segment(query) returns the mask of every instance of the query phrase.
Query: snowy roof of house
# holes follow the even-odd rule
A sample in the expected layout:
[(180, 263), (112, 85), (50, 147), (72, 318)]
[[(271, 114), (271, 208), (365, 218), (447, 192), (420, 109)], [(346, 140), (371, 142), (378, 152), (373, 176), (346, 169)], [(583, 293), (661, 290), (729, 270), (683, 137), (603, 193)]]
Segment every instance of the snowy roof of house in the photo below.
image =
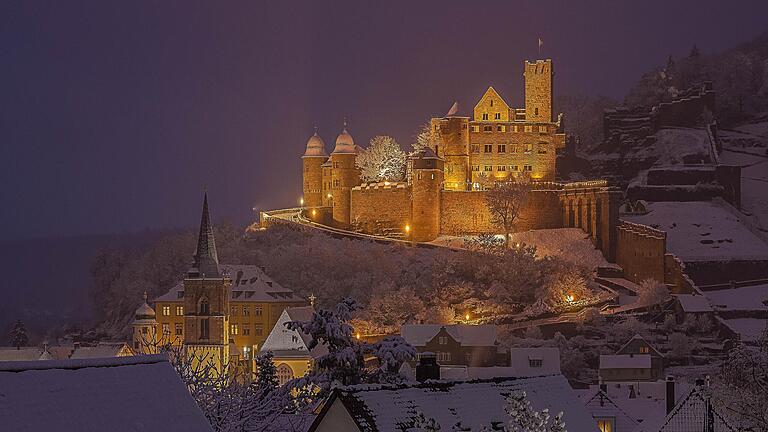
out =
[(622, 407), (602, 390), (589, 390), (580, 396), (584, 402), (585, 407), (593, 417), (598, 418), (613, 417), (616, 431), (630, 431), (634, 429), (638, 423), (631, 413), (626, 412)]
[(4, 430), (17, 431), (60, 430), (67, 431), (108, 430), (117, 432), (145, 430), (182, 431), (212, 431), (211, 427), (194, 400), (165, 356), (155, 355), (101, 359), (56, 360), (0, 363), (0, 391), (3, 401), (0, 405), (0, 413)]
[(309, 430), (313, 431), (319, 426), (336, 400), (342, 403), (360, 430), (371, 431), (398, 431), (413, 425), (417, 410), (440, 424), (441, 430), (449, 430), (459, 422), (465, 428), (478, 431), (484, 426), (490, 428), (507, 424), (511, 417), (505, 412), (506, 398), (512, 391), (524, 391), (533, 408), (539, 410), (547, 408), (554, 414), (562, 411), (567, 430), (580, 431), (597, 431), (596, 422), (578, 399), (565, 378), (560, 375), (519, 378), (502, 378), (464, 382), (438, 381), (398, 385), (366, 385), (336, 388)]
[[(650, 418), (639, 425), (634, 432), (684, 432), (706, 430), (705, 428), (707, 413), (706, 393), (708, 389), (701, 387), (693, 387), (676, 405), (669, 414), (664, 417), (656, 418)], [(710, 404), (714, 421), (711, 431), (716, 432), (737, 432), (731, 425), (718, 411), (716, 404)]]
[(759, 340), (762, 334), (766, 329), (768, 325), (768, 320), (757, 318), (736, 318), (732, 319), (723, 319), (722, 322), (735, 333), (739, 335), (740, 339), (745, 342), (755, 342)]
[(99, 358), (103, 358), (116, 357), (121, 354), (128, 354), (128, 347), (126, 343), (122, 342), (118, 342), (116, 343), (100, 343), (95, 346), (79, 346), (75, 348), (70, 357), (72, 359)]
[[(510, 365), (513, 372), (513, 376), (523, 377), (524, 376), (537, 376), (555, 374), (561, 373), (560, 366), (560, 354), (558, 348), (546, 347), (530, 347), (526, 348), (510, 348)], [(531, 360), (541, 360), (541, 367), (536, 367), (532, 366)]]
[(317, 358), (328, 353), (326, 344), (318, 344), (309, 351), (308, 347), (313, 337), (301, 331), (288, 329), (284, 324), (291, 321), (298, 321), (305, 322), (311, 320), (315, 311), (313, 307), (309, 306), (299, 307), (286, 308), (280, 316), (264, 342), (260, 350), (262, 352), (271, 351), (275, 358)]
[(600, 369), (613, 369), (636, 368), (651, 368), (651, 358), (649, 354), (622, 354), (618, 355), (600, 355)]
[(42, 348), (36, 347), (21, 347), (18, 349), (14, 347), (0, 347), (0, 362), (17, 361), (39, 360), (44, 351)]
[(713, 310), (709, 303), (708, 298), (702, 295), (686, 294), (676, 294), (675, 296), (680, 304), (684, 312), (689, 313), (693, 313), (712, 312)]
[[(260, 267), (252, 265), (219, 265), (223, 275), (229, 273), (232, 283), (230, 288), (231, 296), (229, 300), (243, 302), (303, 302), (303, 298), (297, 295), (290, 289), (281, 286), (267, 275)], [(167, 293), (155, 299), (155, 301), (169, 301), (178, 302), (183, 298), (184, 286), (182, 280)]]
[(665, 356), (661, 353), (640, 334), (636, 334), (621, 347), (617, 350), (616, 354), (622, 354), (625, 348), (627, 348), (632, 342), (636, 340), (640, 340), (644, 342), (655, 354), (661, 357)]
[(463, 346), (494, 346), (496, 341), (497, 329), (495, 325), (473, 325), (455, 324), (451, 325), (433, 324), (410, 324), (401, 326), (401, 336), (412, 345), (417, 346), (423, 346), (437, 335), (443, 327), (445, 328), (448, 334)]
[(736, 288), (711, 291), (704, 291), (703, 295), (709, 299), (709, 302), (713, 309), (720, 311), (764, 311), (768, 310), (768, 284), (763, 284)]

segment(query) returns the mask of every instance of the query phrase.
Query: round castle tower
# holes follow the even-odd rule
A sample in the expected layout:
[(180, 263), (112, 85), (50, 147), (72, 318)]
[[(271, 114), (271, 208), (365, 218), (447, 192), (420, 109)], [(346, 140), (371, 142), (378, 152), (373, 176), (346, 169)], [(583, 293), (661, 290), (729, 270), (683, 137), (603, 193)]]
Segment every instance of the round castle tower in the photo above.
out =
[(434, 153), (432, 149), (426, 148), (412, 158), (413, 169), (412, 188), (412, 204), (411, 239), (418, 242), (431, 241), (438, 237), (440, 230), (440, 197), (444, 179), (444, 161)]
[(309, 208), (318, 207), (323, 205), (323, 181), (322, 177), (323, 169), (322, 165), (327, 160), (328, 156), (325, 151), (325, 144), (315, 128), (314, 134), (307, 141), (305, 153), (302, 157), (303, 173), (303, 193), (304, 205)]
[(156, 353), (157, 347), (160, 343), (157, 339), (157, 329), (156, 312), (147, 304), (147, 294), (145, 291), (144, 296), (144, 302), (135, 312), (135, 316), (132, 322), (133, 332), (133, 343), (131, 347), (136, 354), (152, 354)]
[(332, 182), (333, 220), (335, 225), (339, 227), (345, 228), (350, 225), (350, 208), (351, 188), (360, 184), (360, 170), (355, 166), (355, 161), (357, 154), (357, 148), (352, 137), (347, 131), (345, 122), (343, 132), (337, 137), (335, 147), (330, 157), (331, 162)]

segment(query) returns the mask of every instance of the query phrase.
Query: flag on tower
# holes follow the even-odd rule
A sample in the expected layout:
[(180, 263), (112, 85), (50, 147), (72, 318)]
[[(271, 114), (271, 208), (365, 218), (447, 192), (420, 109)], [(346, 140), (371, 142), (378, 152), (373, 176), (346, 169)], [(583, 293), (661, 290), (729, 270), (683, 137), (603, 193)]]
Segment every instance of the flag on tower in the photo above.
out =
[(538, 41), (538, 48), (539, 54), (540, 54), (542, 46), (543, 46), (543, 42), (541, 38), (539, 36)]

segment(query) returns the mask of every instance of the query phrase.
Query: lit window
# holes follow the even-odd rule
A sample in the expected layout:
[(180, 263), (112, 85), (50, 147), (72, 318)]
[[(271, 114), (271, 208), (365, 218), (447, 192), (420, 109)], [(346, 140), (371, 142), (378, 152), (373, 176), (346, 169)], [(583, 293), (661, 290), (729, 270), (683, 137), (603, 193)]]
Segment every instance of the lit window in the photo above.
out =
[(163, 323), (162, 326), (162, 334), (165, 336), (170, 335), (170, 325), (167, 323)]
[(506, 166), (504, 165), (500, 165), (498, 166), (497, 167), (497, 171), (503, 172), (506, 171)]
[(176, 315), (178, 316), (182, 316), (184, 315), (184, 311), (183, 306), (176, 306)]
[(495, 112), (495, 120), (500, 120), (501, 118), (501, 113), (497, 112), (496, 114)]
[(250, 359), (252, 348), (250, 347), (243, 347), (243, 351), (244, 359)]
[(506, 125), (498, 125), (497, 127), (497, 131), (500, 132), (506, 132)]
[(488, 114), (489, 113), (483, 113), (482, 116), (482, 120), (487, 120), (489, 119)]
[(531, 125), (525, 125), (524, 128), (524, 132), (532, 132), (533, 130), (533, 126)]
[(238, 324), (231, 324), (230, 327), (230, 333), (234, 335), (238, 335), (239, 333), (239, 329)]
[(484, 171), (488, 172), (492, 171), (492, 166), (488, 165), (487, 165), (485, 166), (484, 167)]
[(281, 386), (291, 380), (294, 376), (293, 371), (289, 365), (282, 363), (277, 368), (277, 374), (278, 384)]
[(612, 417), (610, 418), (598, 418), (597, 420), (598, 428), (600, 432), (613, 432), (614, 430), (614, 418)]
[(533, 148), (533, 145), (531, 144), (526, 144), (525, 147), (525, 153), (531, 153)]
[(517, 133), (518, 131), (518, 127), (517, 125), (513, 125), (512, 130), (513, 132)]
[(493, 130), (493, 126), (491, 125), (484, 125), (483, 127), (483, 131), (486, 132), (492, 132)]
[(183, 334), (183, 325), (180, 323), (175, 323), (175, 335), (178, 336), (182, 336)]
[(170, 306), (163, 306), (162, 308), (162, 312), (163, 316), (170, 316)]
[(447, 345), (447, 337), (445, 336), (440, 336), (438, 339), (438, 343), (441, 345)]
[(649, 347), (645, 346), (641, 346), (640, 348), (640, 352), (641, 354), (645, 354), (649, 353)]
[(501, 144), (497, 146), (497, 149), (498, 153), (506, 153), (506, 145), (502, 144)]
[(484, 153), (492, 153), (493, 144), (487, 144), (485, 145), (484, 146)]
[(538, 128), (539, 132), (542, 133), (546, 133), (547, 131), (547, 126), (545, 125), (540, 125)]
[(480, 130), (480, 129), (479, 125), (472, 125), (472, 132), (479, 132)]

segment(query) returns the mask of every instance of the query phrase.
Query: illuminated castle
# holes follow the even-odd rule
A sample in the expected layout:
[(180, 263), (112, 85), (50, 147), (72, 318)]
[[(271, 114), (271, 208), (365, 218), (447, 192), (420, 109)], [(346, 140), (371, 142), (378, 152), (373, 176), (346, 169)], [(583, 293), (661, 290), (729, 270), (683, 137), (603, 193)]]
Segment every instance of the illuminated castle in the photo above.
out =
[(444, 117), (432, 118), (430, 122), (431, 146), (411, 157), (407, 182), (362, 183), (355, 159), (360, 149), (355, 143), (346, 126), (338, 136), (330, 156), (326, 153), (324, 142), (317, 132), (309, 138), (303, 157), (303, 198), (307, 216), (316, 222), (348, 230), (391, 237), (407, 237), (417, 242), (430, 241), (441, 235), (475, 234), (498, 231), (491, 221), (485, 198), (485, 189), (495, 182), (523, 175), (533, 180), (533, 191), (517, 224), (517, 230), (571, 227), (578, 227), (589, 233), (595, 244), (610, 259), (614, 257), (615, 237), (619, 192), (600, 181), (573, 183), (555, 183), (557, 151), (566, 146), (561, 114), (554, 121), (552, 107), (553, 69), (551, 59), (524, 63), (525, 91), (525, 108), (513, 108), (490, 86), (474, 108), (471, 118), (459, 116), (456, 104)]

